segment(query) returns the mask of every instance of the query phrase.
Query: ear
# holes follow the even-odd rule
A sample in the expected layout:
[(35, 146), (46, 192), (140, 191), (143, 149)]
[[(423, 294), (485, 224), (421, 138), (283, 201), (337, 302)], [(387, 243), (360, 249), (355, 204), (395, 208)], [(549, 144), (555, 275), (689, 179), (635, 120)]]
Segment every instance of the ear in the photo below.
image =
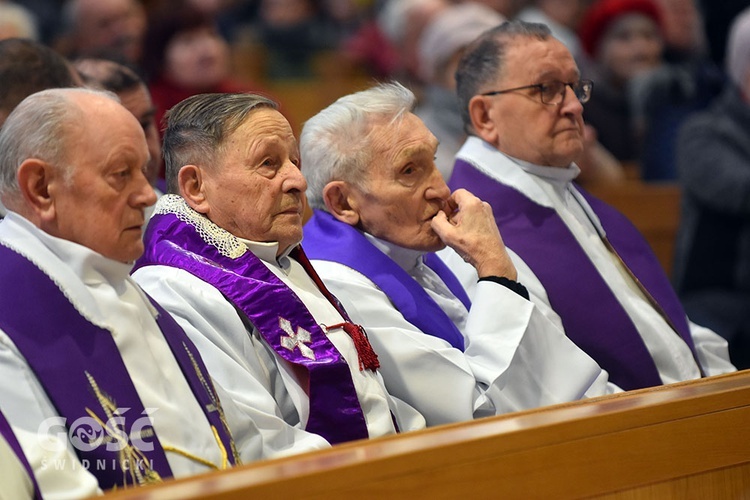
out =
[(178, 171), (178, 185), (180, 194), (186, 201), (191, 208), (202, 214), (207, 214), (210, 208), (205, 192), (204, 175), (203, 171), (199, 166), (193, 165), (185, 165)]
[(495, 124), (490, 118), (491, 101), (487, 97), (478, 95), (471, 98), (468, 105), (468, 109), (474, 131), (483, 140), (497, 146), (499, 143), (499, 132)]
[(323, 199), (327, 209), (338, 220), (352, 226), (356, 226), (360, 220), (358, 205), (351, 186), (346, 181), (332, 181), (325, 186), (323, 190)]
[(56, 209), (54, 195), (58, 186), (65, 180), (53, 166), (39, 159), (31, 158), (24, 161), (18, 169), (17, 173), (20, 195), (24, 203), (22, 203), (24, 215), (28, 215), (38, 225), (55, 221), (56, 215)]

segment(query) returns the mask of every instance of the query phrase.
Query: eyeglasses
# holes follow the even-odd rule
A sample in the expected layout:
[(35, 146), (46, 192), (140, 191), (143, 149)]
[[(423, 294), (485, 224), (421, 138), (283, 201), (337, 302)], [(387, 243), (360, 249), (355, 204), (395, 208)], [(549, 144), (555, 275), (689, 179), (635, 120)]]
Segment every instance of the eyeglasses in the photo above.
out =
[(576, 97), (581, 103), (585, 103), (590, 99), (593, 87), (593, 83), (591, 80), (583, 79), (576, 82), (563, 82), (558, 80), (513, 88), (504, 90), (487, 92), (479, 94), (483, 96), (492, 96), (527, 89), (537, 89), (542, 103), (550, 105), (560, 105), (564, 100), (567, 86), (570, 86)]

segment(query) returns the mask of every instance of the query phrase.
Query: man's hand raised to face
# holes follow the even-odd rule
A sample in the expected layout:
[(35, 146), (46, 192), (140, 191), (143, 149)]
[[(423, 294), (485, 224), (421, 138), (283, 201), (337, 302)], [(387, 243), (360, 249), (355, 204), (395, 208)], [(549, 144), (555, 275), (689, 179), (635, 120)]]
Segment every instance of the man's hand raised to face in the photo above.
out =
[(476, 269), (479, 277), (496, 276), (516, 280), (517, 272), (508, 254), (496, 224), (490, 205), (484, 202), (465, 189), (458, 189), (451, 195), (446, 204), (443, 211), (438, 212), (431, 222), (431, 226), (444, 243), (454, 249), (462, 258)]

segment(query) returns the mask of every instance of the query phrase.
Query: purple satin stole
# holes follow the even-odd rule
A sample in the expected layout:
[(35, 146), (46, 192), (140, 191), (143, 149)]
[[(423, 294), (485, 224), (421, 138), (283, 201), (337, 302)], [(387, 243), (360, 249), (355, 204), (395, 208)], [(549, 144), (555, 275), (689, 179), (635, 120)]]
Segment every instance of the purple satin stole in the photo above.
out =
[[(236, 258), (227, 257), (204, 241), (193, 226), (179, 220), (177, 215), (171, 214), (155, 214), (150, 221), (144, 239), (146, 250), (134, 269), (150, 265), (164, 265), (182, 269), (217, 288), (236, 308), (244, 314), (265, 340), (283, 360), (305, 369), (309, 375), (310, 414), (305, 430), (321, 435), (333, 444), (370, 437), (367, 426), (352, 379), (349, 366), (295, 293), (268, 269), (262, 261), (249, 251)], [(303, 354), (308, 348), (312, 350), (315, 360)]]
[[(490, 204), (504, 240), (530, 267), (545, 287), (552, 307), (561, 317), (567, 336), (609, 372), (610, 380), (626, 390), (658, 385), (662, 382), (653, 360), (633, 322), (572, 234), (554, 210), (537, 204), (519, 192), (490, 178), (465, 161), (457, 159), (449, 185), (451, 189), (465, 188)], [(586, 196), (603, 226), (611, 243), (626, 264), (666, 312), (682, 339), (695, 351), (685, 314), (658, 261), (640, 232), (621, 214), (601, 201)]]
[[(102, 490), (134, 484), (131, 475), (121, 467), (118, 447), (108, 450), (106, 440), (97, 446), (89, 444), (90, 437), (96, 440), (101, 429), (93, 424), (87, 409), (93, 411), (101, 421), (113, 426), (117, 434), (129, 437), (128, 444), (138, 436), (146, 446), (135, 446), (148, 466), (163, 479), (173, 476), (162, 447), (148, 418), (144, 420), (145, 410), (110, 332), (91, 323), (79, 313), (53, 281), (30, 261), (7, 247), (0, 245), (0, 260), (4, 264), (0, 276), (0, 326), (12, 340), (28, 362), (59, 414), (66, 418), (66, 426), (70, 427), (69, 436), (81, 461), (89, 466), (89, 472), (96, 476)], [(193, 392), (209, 421), (219, 435), (231, 463), (235, 463), (235, 452), (232, 440), (220, 417), (220, 407), (207, 372), (196, 349), (179, 326), (165, 311), (154, 304), (159, 312), (157, 322)], [(123, 410), (121, 419), (101, 405), (101, 394)], [(41, 299), (43, 303), (43, 309), (28, 307)], [(98, 397), (93, 387), (94, 382), (101, 393)]]
[[(4, 263), (0, 274), (0, 327), (8, 335), (25, 358), (60, 416), (64, 417), (68, 435), (79, 458), (96, 478), (103, 490), (130, 484), (128, 472), (121, 469), (118, 450), (108, 450), (105, 441), (96, 446), (96, 439), (102, 437), (102, 429), (91, 422), (87, 409), (93, 411), (102, 422), (108, 422), (113, 415), (105, 412), (92, 386), (91, 380), (121, 408), (128, 408), (116, 431), (132, 438), (135, 424), (142, 424), (145, 411), (110, 332), (94, 325), (81, 316), (54, 282), (30, 261), (7, 247), (0, 245), (0, 260)], [(139, 433), (145, 443), (154, 445), (151, 450), (141, 450), (151, 468), (163, 478), (173, 476), (157, 436), (147, 437), (154, 427), (148, 426)], [(41, 308), (31, 306), (41, 301)]]
[[(420, 284), (389, 257), (370, 243), (362, 233), (353, 227), (337, 220), (330, 214), (324, 211), (316, 210), (311, 219), (304, 225), (304, 246), (306, 254), (312, 259), (337, 262), (353, 269), (367, 277), (385, 293), (404, 318), (425, 333), (443, 339), (457, 349), (464, 350), (464, 337), (453, 322), (426, 292)], [(468, 297), (456, 277), (448, 269), (436, 255), (424, 260), (425, 264), (435, 271), (439, 276), (469, 310), (471, 304)]]
[(27, 472), (31, 480), (34, 491), (34, 500), (41, 500), (42, 496), (32, 468), (25, 455), (23, 450), (14, 433), (9, 423), (4, 416), (0, 411), (0, 435), (4, 438)]

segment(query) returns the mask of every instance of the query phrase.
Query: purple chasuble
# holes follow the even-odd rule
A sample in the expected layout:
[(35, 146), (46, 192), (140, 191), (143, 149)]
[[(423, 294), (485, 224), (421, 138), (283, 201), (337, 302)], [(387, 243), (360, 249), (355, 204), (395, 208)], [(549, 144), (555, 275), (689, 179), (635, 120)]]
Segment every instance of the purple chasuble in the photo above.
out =
[[(367, 277), (386, 294), (404, 318), (425, 333), (443, 339), (457, 349), (464, 350), (464, 337), (453, 322), (428, 294), (420, 284), (389, 257), (377, 248), (357, 229), (336, 219), (325, 211), (315, 210), (313, 216), (304, 226), (304, 238), (305, 252), (311, 259), (337, 262), (353, 269)], [(425, 264), (435, 271), (453, 293), (469, 309), (471, 305), (468, 297), (456, 277), (435, 254), (427, 254), (424, 259)]]
[[(544, 286), (552, 307), (561, 317), (567, 336), (608, 371), (611, 381), (626, 390), (662, 384), (657, 368), (636, 327), (598, 271), (555, 210), (537, 204), (518, 191), (489, 177), (464, 160), (457, 159), (449, 185), (451, 189), (466, 188), (478, 197), (490, 203), (497, 223), (506, 244), (528, 264)], [(586, 194), (587, 200), (598, 217), (611, 243), (628, 267), (661, 306), (695, 356), (694, 346), (685, 314), (658, 261), (640, 233), (623, 215), (601, 201)]]
[[(260, 333), (269, 346), (284, 360), (305, 369), (309, 375), (309, 388), (310, 412), (305, 430), (321, 435), (332, 444), (370, 437), (347, 362), (330, 341), (297, 295), (265, 266), (263, 262), (250, 251), (242, 251), (241, 255), (229, 257), (215, 246), (205, 242), (194, 225), (184, 222), (175, 213), (156, 213), (150, 221), (144, 239), (146, 251), (133, 270), (149, 265), (163, 265), (182, 269), (217, 288), (250, 322)], [(215, 229), (244, 247), (240, 241), (214, 225)], [(194, 212), (192, 216), (213, 225), (208, 219)]]
[(22, 448), (5, 416), (0, 411), (0, 435), (4, 438), (27, 472), (31, 480), (34, 491), (34, 500), (40, 500), (42, 498), (39, 487), (32, 469), (24, 453)]
[[(110, 332), (91, 323), (78, 312), (58, 286), (41, 270), (28, 259), (0, 244), (0, 259), (4, 264), (0, 277), (0, 327), (13, 341), (25, 358), (60, 415), (66, 419), (69, 438), (80, 460), (97, 479), (102, 489), (144, 484), (173, 476), (166, 456)], [(152, 301), (159, 314), (156, 320), (195, 396), (221, 441), (230, 463), (235, 464), (237, 454), (230, 434), (223, 421), (221, 409), (209, 376), (196, 349), (184, 332), (168, 314)], [(44, 301), (44, 310), (31, 307), (41, 296)]]

